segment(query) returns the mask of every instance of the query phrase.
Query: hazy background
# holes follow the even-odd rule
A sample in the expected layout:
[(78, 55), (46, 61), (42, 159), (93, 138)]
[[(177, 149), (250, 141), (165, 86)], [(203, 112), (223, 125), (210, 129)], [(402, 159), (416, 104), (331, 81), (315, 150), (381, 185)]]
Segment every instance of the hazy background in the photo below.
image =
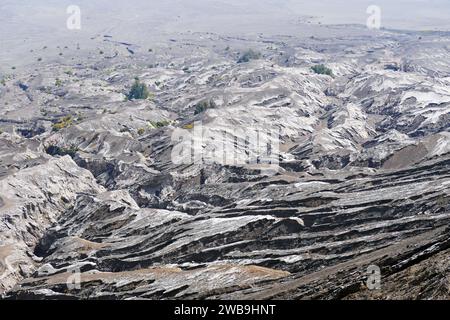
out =
[(297, 16), (317, 16), (322, 23), (339, 24), (365, 23), (367, 16), (365, 11), (368, 6), (373, 4), (381, 7), (382, 11), (383, 25), (389, 28), (408, 28), (421, 29), (450, 28), (450, 1), (446, 0), (323, 0), (319, 1), (309, 0), (129, 0), (125, 1), (121, 0), (0, 0), (0, 8), (1, 28), (12, 31), (17, 27), (56, 28), (60, 27), (55, 22), (64, 22), (67, 16), (65, 11), (68, 5), (79, 5), (86, 19), (85, 26), (93, 30), (103, 27), (99, 25), (108, 22), (114, 23), (121, 22), (140, 22), (144, 20), (148, 23), (159, 27), (179, 25), (192, 23), (192, 28), (204, 28), (206, 23), (214, 30), (221, 30), (224, 26), (219, 24), (226, 19), (234, 19), (234, 23), (243, 24), (241, 17), (268, 18), (268, 23), (284, 17), (288, 19)]
[[(325, 0), (317, 1), (295, 0), (108, 0), (0, 0), (0, 59), (16, 59), (29, 49), (57, 43), (73, 44), (97, 36), (108, 34), (121, 41), (138, 42), (181, 32), (196, 31), (240, 35), (252, 33), (279, 34), (300, 34), (305, 31), (301, 23), (314, 24), (365, 24), (368, 16), (366, 12), (367, 7), (372, 4), (380, 6), (382, 10), (382, 26), (388, 28), (423, 30), (450, 30), (450, 0)], [(69, 5), (79, 5), (82, 13), (82, 31), (69, 31), (66, 27), (67, 14), (66, 10)]]

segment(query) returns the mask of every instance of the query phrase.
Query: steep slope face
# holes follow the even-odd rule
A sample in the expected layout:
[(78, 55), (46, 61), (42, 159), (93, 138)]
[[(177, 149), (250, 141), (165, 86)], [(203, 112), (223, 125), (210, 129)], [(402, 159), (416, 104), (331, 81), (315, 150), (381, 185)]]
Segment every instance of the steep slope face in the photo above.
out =
[[(22, 297), (39, 297), (44, 294), (61, 295), (71, 272), (78, 270), (82, 284), (81, 289), (67, 292), (71, 296), (98, 298), (102, 297), (181, 298), (230, 297), (236, 298), (301, 297), (336, 297), (349, 285), (364, 280), (368, 265), (378, 264), (386, 274), (395, 274), (408, 266), (448, 247), (448, 230), (438, 227), (449, 225), (448, 205), (439, 198), (448, 197), (448, 160), (418, 168), (416, 172), (405, 171), (383, 176), (360, 178), (349, 178), (331, 182), (317, 179), (290, 185), (283, 177), (240, 187), (239, 193), (253, 200), (195, 215), (159, 209), (140, 209), (125, 191), (114, 191), (97, 196), (79, 196), (73, 209), (66, 213), (42, 240), (38, 248), (39, 255), (44, 257), (36, 278), (22, 283), (18, 293)], [(292, 282), (303, 288), (303, 277), (317, 276), (315, 283), (318, 294), (310, 285), (300, 293), (291, 293), (292, 288), (279, 290)], [(188, 272), (177, 276), (167, 276), (165, 269), (174, 266), (181, 269), (176, 272)], [(241, 278), (232, 276), (225, 270), (233, 270), (249, 278), (243, 283)], [(212, 283), (203, 281), (205, 272), (215, 279)], [(252, 275), (255, 265), (266, 268)], [(434, 176), (443, 170), (442, 178), (436, 181)], [(276, 281), (266, 281), (285, 277), (287, 283)], [(164, 277), (155, 279), (155, 274), (163, 271)], [(191, 275), (197, 269), (203, 278)], [(197, 192), (207, 197), (207, 190)], [(337, 278), (335, 283), (330, 282), (329, 277)], [(213, 190), (220, 193), (220, 187), (216, 186)]]
[[(331, 38), (260, 37), (239, 39), (211, 34), (179, 34), (151, 52), (110, 55), (110, 42), (104, 49), (106, 58), (89, 59), (86, 66), (53, 64), (32, 74), (17, 74), (9, 77), (0, 93), (0, 99), (8, 103), (0, 109), (2, 159), (0, 163), (2, 262), (7, 275), (1, 283), (9, 298), (149, 298), (243, 298), (448, 298), (447, 274), (433, 271), (446, 268), (444, 258), (449, 246), (450, 193), (449, 72), (448, 58), (450, 38), (444, 34), (425, 34), (381, 32), (368, 39), (352, 35), (353, 30), (328, 27), (342, 36)], [(150, 100), (123, 101), (136, 75), (154, 93)], [(374, 265), (381, 269), (381, 291), (366, 290), (367, 271)], [(332, 68), (334, 76), (315, 74), (310, 67), (322, 63)], [(262, 54), (258, 59), (237, 63), (249, 47)], [(407, 290), (419, 281), (420, 288), (439, 283), (439, 290)], [(418, 43), (433, 49), (425, 52), (416, 48)], [(16, 265), (9, 264), (13, 256), (18, 258)]]
[[(49, 227), (57, 221), (60, 215), (66, 211), (79, 193), (96, 193), (102, 190), (90, 172), (78, 167), (69, 156), (58, 159), (34, 159), (34, 164), (32, 158), (37, 155), (30, 150), (19, 154), (14, 145), (10, 145), (10, 154), (15, 154), (8, 160), (8, 153), (2, 154), (1, 163), (3, 168), (23, 165), (22, 169), (17, 172), (4, 176), (0, 178), (0, 244), (0, 260), (2, 266), (0, 280), (0, 292), (3, 293), (11, 288), (20, 280), (33, 274), (41, 259), (34, 254), (34, 249)], [(6, 143), (11, 141), (1, 139)]]
[(449, 270), (449, 249), (440, 252), (426, 259), (422, 259), (400, 271), (393, 274), (383, 280), (384, 284), (379, 291), (370, 291), (362, 287), (346, 297), (346, 299), (394, 299), (398, 300), (403, 299), (423, 299), (448, 300), (450, 281), (448, 276)]

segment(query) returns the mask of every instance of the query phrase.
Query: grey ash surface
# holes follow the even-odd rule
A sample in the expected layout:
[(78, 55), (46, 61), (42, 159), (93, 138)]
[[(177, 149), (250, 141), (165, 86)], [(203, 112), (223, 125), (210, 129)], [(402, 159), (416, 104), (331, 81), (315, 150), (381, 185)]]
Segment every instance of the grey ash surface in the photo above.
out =
[[(61, 58), (34, 51), (43, 61), (1, 73), (5, 85), (0, 86), (0, 291), (6, 298), (141, 299), (281, 299), (409, 299), (449, 298), (450, 144), (450, 36), (446, 33), (425, 33), (390, 31), (370, 32), (359, 26), (315, 26), (314, 35), (262, 35), (237, 37), (209, 32), (178, 32), (149, 46), (126, 46), (121, 38), (98, 36), (93, 49), (68, 47)], [(245, 136), (220, 136), (221, 131), (231, 127), (246, 128), (268, 123), (281, 133), (280, 164), (276, 172), (268, 172), (262, 164), (244, 165), (205, 164), (179, 165), (170, 160), (175, 130), (189, 130), (196, 119), (225, 142), (245, 140)], [(123, 101), (136, 76), (150, 88), (151, 100)], [(378, 265), (382, 271), (382, 290), (368, 291), (365, 283), (367, 266)], [(245, 63), (236, 63), (248, 48), (260, 53), (262, 57)], [(310, 67), (322, 63), (333, 70), (334, 77), (315, 74)], [(215, 107), (195, 115), (196, 103), (213, 100)], [(74, 272), (80, 272), (81, 286), (66, 286)]]

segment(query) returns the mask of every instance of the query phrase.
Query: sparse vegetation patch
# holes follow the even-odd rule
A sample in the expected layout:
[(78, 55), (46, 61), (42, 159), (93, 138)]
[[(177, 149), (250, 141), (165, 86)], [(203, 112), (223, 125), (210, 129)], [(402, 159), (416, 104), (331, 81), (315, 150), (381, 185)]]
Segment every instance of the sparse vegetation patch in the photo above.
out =
[(143, 83), (142, 83), (137, 79), (135, 79), (135, 81), (129, 92), (127, 96), (128, 101), (135, 100), (140, 100), (147, 99), (151, 96), (147, 86)]
[(45, 148), (46, 153), (53, 156), (59, 155), (60, 156), (64, 156), (68, 155), (72, 157), (73, 158), (78, 151), (79, 149), (74, 145), (72, 145), (68, 147), (60, 147), (56, 145), (50, 145)]
[(313, 72), (314, 71), (317, 74), (332, 76), (333, 76), (333, 71), (329, 68), (322, 64), (318, 64), (320, 65), (316, 65), (311, 68)]
[(155, 128), (160, 128), (170, 125), (170, 121), (164, 120), (162, 121), (158, 121), (156, 122), (150, 121), (151, 126)]
[(256, 60), (261, 58), (261, 53), (255, 51), (251, 49), (243, 53), (237, 62), (238, 63), (244, 63), (248, 62), (252, 60)]
[(202, 113), (209, 109), (214, 108), (216, 108), (216, 105), (214, 101), (212, 100), (203, 100), (195, 105), (195, 109), (194, 114), (195, 115)]
[(73, 119), (70, 115), (63, 118), (58, 122), (54, 124), (53, 125), (52, 127), (53, 131), (58, 131), (68, 127), (73, 124)]

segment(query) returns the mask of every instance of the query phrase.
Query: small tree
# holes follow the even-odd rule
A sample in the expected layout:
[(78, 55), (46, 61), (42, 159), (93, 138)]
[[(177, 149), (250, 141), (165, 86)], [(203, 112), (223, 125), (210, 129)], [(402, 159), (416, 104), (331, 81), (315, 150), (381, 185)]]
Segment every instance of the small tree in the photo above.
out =
[(194, 114), (195, 115), (205, 112), (208, 109), (215, 108), (216, 106), (215, 102), (212, 100), (203, 100), (195, 105), (195, 109)]
[(331, 69), (326, 67), (325, 65), (321, 64), (320, 65), (316, 65), (311, 68), (316, 74), (320, 74), (324, 75), (333, 76), (333, 73)]
[(143, 99), (147, 99), (150, 95), (150, 93), (146, 85), (142, 83), (137, 79), (135, 79), (135, 81), (128, 94), (127, 97), (128, 100)]
[(50, 145), (45, 147), (45, 149), (46, 153), (50, 155), (55, 156), (59, 155), (60, 156), (64, 156), (68, 155), (73, 158), (74, 158), (76, 154), (79, 150), (77, 146), (75, 145), (71, 145), (67, 147), (60, 147), (56, 145)]
[(58, 131), (68, 127), (73, 124), (73, 119), (70, 115), (63, 118), (58, 122), (53, 124), (52, 127), (53, 131)]
[(255, 51), (251, 49), (243, 53), (237, 62), (238, 63), (245, 63), (250, 61), (251, 60), (261, 59), (261, 55), (259, 52), (255, 52)]

